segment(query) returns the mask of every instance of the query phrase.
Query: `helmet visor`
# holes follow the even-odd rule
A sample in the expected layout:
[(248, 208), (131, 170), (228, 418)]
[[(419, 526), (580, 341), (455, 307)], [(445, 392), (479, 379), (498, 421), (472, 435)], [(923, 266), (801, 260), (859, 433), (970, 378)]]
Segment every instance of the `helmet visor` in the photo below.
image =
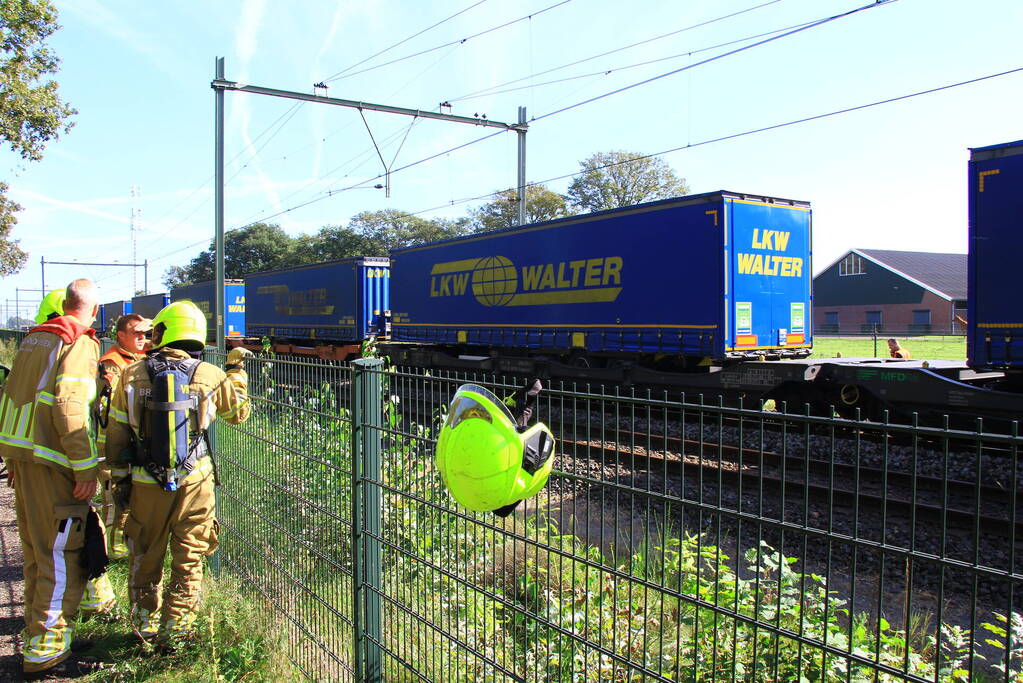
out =
[(466, 384), (459, 387), (449, 407), (448, 415), (445, 424), (446, 428), (453, 428), (466, 419), (479, 418), (493, 424), (494, 418), (487, 404), (478, 399), (475, 394), (489, 402), (489, 407), (498, 407), (511, 424), (515, 424), (509, 408), (491, 392), (482, 386), (471, 384)]

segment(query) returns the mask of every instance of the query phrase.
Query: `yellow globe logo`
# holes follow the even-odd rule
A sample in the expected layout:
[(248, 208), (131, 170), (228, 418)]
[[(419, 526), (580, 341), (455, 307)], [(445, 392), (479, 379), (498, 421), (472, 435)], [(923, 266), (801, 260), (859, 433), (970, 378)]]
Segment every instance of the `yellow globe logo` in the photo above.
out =
[(512, 299), (517, 290), (517, 270), (509, 259), (499, 255), (479, 259), (472, 273), (472, 291), (477, 300), (484, 306), (500, 306), (507, 305)]

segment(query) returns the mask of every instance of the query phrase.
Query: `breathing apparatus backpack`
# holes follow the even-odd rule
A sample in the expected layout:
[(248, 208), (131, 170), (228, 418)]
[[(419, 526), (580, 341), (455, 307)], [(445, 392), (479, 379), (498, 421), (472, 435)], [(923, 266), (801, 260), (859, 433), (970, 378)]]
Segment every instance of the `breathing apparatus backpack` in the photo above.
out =
[(191, 418), (198, 410), (200, 395), (196, 393), (189, 393), (188, 388), (201, 361), (197, 359), (170, 359), (150, 356), (144, 361), (152, 384), (151, 393), (142, 399), (142, 412), (140, 420), (140, 464), (152, 478), (167, 491), (176, 491), (181, 481), (190, 474), (201, 459), (212, 454), (206, 429), (194, 433), (190, 431)]

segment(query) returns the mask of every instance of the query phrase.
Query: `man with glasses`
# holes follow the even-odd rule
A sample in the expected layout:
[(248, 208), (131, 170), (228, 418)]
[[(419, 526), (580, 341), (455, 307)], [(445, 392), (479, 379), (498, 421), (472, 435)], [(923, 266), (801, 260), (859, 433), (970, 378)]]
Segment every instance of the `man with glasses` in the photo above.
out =
[[(106, 432), (106, 412), (109, 398), (116, 389), (123, 371), (126, 367), (143, 358), (152, 328), (152, 321), (139, 314), (127, 314), (119, 317), (115, 324), (115, 343), (99, 360), (99, 422), (101, 426), (97, 440), (99, 453), (104, 452)], [(102, 468), (99, 479), (102, 487), (104, 505), (102, 514), (107, 533), (108, 555), (110, 559), (123, 559), (128, 557), (128, 549), (124, 541), (123, 529), (127, 513), (126, 508), (116, 504), (114, 497), (114, 486), (110, 471)], [(114, 475), (114, 479), (120, 479), (127, 475), (127, 469)]]

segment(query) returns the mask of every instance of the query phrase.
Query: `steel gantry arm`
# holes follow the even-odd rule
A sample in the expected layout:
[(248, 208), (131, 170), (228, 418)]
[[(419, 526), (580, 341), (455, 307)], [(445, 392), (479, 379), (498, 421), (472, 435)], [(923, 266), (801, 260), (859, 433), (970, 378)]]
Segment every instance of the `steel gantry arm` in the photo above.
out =
[[(524, 224), (526, 215), (525, 136), (528, 129), (525, 107), (518, 107), (518, 123), (506, 123), (479, 116), (470, 117), (338, 98), (240, 83), (226, 79), (224, 73), (224, 57), (217, 57), (215, 77), (211, 84), (216, 96), (215, 125), (216, 145), (215, 151), (216, 183), (215, 219), (216, 229), (215, 290), (214, 294), (217, 326), (217, 344), (219, 349), (224, 349), (223, 332), (223, 169), (224, 119), (223, 96), (226, 91), (230, 91), (297, 100), (356, 109), (361, 113), (367, 110), (514, 131), (518, 137), (517, 182), (518, 224)], [(384, 166), (388, 196), (390, 188), (390, 169), (384, 160), (370, 130), (371, 139)]]

